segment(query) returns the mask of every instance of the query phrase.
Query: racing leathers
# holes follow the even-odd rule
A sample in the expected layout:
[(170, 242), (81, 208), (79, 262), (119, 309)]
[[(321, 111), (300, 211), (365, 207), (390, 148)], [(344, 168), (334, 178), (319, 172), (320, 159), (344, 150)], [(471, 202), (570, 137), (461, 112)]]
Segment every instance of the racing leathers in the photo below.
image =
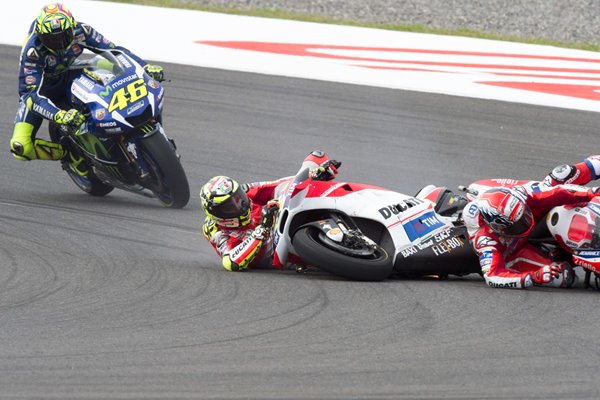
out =
[[(518, 237), (502, 236), (493, 231), (484, 221), (476, 200), (464, 206), (463, 217), (471, 242), (479, 258), (482, 274), (487, 284), (491, 287), (522, 288), (530, 287), (534, 284), (558, 287), (570, 287), (574, 281), (574, 275), (571, 267), (565, 262), (554, 261), (550, 256), (528, 243), (528, 237)], [(524, 196), (525, 202), (532, 212), (534, 223), (545, 217), (549, 210), (555, 206), (587, 202), (597, 194), (597, 189), (565, 185), (549, 186), (541, 182), (531, 182), (522, 186), (516, 186), (512, 189)]]
[(75, 26), (72, 45), (65, 52), (53, 52), (44, 46), (35, 30), (35, 20), (30, 29), (20, 55), (19, 78), (19, 88), (20, 104), (15, 120), (15, 124), (12, 138), (10, 142), (11, 151), (15, 157), (21, 160), (30, 160), (34, 159), (55, 160), (60, 159), (65, 156), (65, 151), (60, 144), (34, 138), (43, 120), (43, 119), (54, 120), (59, 123), (63, 120), (68, 120), (74, 116), (63, 109), (67, 105), (67, 90), (75, 77), (76, 72), (68, 69), (86, 49), (95, 53), (99, 53), (106, 50), (117, 49), (126, 53), (142, 66), (147, 66), (144, 61), (124, 48), (116, 46), (110, 41), (87, 24), (78, 21)]
[[(221, 258), (223, 267), (229, 271), (240, 271), (248, 269), (273, 267), (273, 237), (272, 232), (274, 220), (274, 213), (279, 210), (279, 203), (273, 199), (278, 197), (295, 178), (291, 176), (272, 181), (252, 183), (242, 185), (248, 197), (251, 201), (251, 220), (249, 224), (239, 227), (229, 227), (220, 225), (217, 221), (209, 216), (205, 218), (203, 226), (203, 234)], [(329, 180), (334, 178), (340, 163), (329, 159), (327, 154), (315, 150), (304, 161), (300, 170), (307, 168), (311, 170), (312, 180)], [(294, 257), (289, 257), (290, 264), (295, 262)]]

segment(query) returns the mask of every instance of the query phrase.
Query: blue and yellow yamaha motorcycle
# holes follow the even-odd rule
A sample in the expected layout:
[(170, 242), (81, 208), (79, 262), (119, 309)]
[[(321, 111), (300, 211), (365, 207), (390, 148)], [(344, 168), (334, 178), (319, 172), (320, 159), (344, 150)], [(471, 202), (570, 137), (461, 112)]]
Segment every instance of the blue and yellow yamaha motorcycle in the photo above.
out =
[(74, 79), (69, 89), (68, 97), (69, 105), (81, 111), (86, 117), (85, 123), (73, 133), (66, 127), (50, 123), (50, 135), (53, 140), (61, 143), (72, 153), (83, 156), (84, 172), (64, 161), (62, 166), (78, 187), (87, 193), (96, 196), (104, 196), (116, 188), (151, 197), (156, 197), (166, 207), (183, 208), (189, 202), (189, 185), (173, 140), (167, 137), (161, 123), (161, 116), (164, 99), (164, 89), (160, 83), (149, 76), (142, 67), (126, 54), (117, 50), (111, 50), (71, 66)]

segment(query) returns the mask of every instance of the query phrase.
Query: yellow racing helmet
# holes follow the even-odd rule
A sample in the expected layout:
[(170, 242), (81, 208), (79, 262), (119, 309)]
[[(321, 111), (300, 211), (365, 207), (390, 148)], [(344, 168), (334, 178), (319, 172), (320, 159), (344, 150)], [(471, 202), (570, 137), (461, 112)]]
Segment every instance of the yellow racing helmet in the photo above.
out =
[(200, 190), (200, 196), (205, 214), (215, 220), (218, 225), (229, 227), (241, 227), (247, 225), (251, 222), (251, 202), (246, 193), (237, 181), (225, 176), (216, 176), (209, 180)]
[(52, 3), (43, 7), (39, 14), (35, 23), (35, 30), (43, 45), (51, 51), (57, 53), (64, 52), (69, 49), (73, 42), (74, 32), (76, 22), (71, 13), (65, 6), (59, 3)]

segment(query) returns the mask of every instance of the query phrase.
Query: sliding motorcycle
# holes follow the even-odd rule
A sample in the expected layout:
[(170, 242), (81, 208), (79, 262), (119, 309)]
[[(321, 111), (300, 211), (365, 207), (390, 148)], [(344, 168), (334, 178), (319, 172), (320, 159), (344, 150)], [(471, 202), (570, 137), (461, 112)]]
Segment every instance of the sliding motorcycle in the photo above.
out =
[(460, 214), (467, 200), (443, 187), (426, 186), (414, 197), (380, 187), (357, 183), (313, 180), (308, 169), (304, 169), (286, 183), (277, 188), (276, 194), (280, 207), (274, 234), (274, 265), (282, 267), (289, 262), (311, 266), (345, 278), (366, 281), (376, 281), (395, 276), (434, 276), (463, 275), (480, 272), (477, 258), (469, 245), (466, 230), (460, 223)]
[(86, 116), (86, 121), (74, 132), (67, 127), (50, 122), (50, 135), (53, 141), (59, 142), (70, 151), (83, 157), (84, 172), (63, 160), (63, 167), (69, 176), (79, 188), (90, 195), (103, 196), (117, 188), (149, 197), (156, 197), (165, 207), (182, 208), (189, 202), (189, 185), (173, 140), (167, 136), (162, 125), (162, 109), (164, 101), (164, 89), (160, 83), (148, 76), (142, 67), (126, 54), (116, 49), (102, 53), (86, 61), (76, 63), (70, 67), (75, 76), (68, 93), (69, 106), (77, 109)]

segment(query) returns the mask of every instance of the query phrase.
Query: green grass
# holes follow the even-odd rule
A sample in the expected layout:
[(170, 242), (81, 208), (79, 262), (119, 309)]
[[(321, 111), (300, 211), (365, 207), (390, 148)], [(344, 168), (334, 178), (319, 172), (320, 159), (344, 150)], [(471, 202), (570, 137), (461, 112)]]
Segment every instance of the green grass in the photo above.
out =
[(163, 7), (195, 10), (229, 14), (302, 21), (383, 29), (388, 30), (458, 36), (526, 43), (544, 45), (600, 52), (600, 46), (592, 43), (579, 43), (563, 42), (536, 38), (520, 37), (475, 31), (470, 29), (443, 29), (430, 27), (422, 25), (411, 25), (374, 23), (330, 18), (316, 15), (296, 13), (273, 9), (254, 9), (250, 10), (199, 5), (183, 1), (171, 0), (104, 0), (107, 1)]

